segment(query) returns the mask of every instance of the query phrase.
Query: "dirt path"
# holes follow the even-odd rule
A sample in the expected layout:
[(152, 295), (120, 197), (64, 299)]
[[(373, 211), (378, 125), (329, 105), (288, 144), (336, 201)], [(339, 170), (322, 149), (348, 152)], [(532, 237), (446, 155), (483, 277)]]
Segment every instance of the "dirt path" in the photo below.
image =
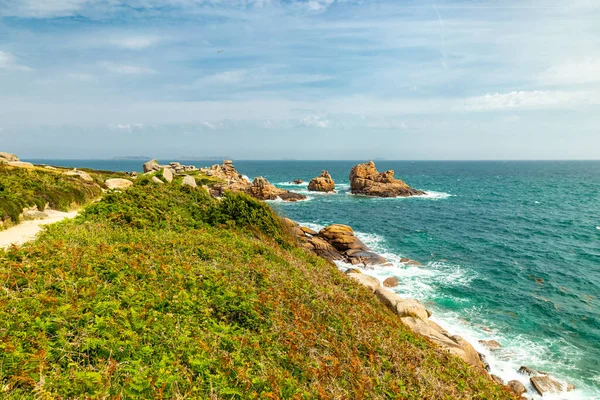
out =
[(43, 226), (61, 221), (67, 218), (74, 218), (78, 213), (77, 211), (67, 212), (63, 212), (52, 210), (46, 210), (45, 213), (48, 214), (48, 218), (37, 220), (25, 221), (20, 224), (0, 232), (0, 248), (8, 248), (13, 244), (20, 245), (31, 240), (35, 239), (36, 235), (41, 231)]

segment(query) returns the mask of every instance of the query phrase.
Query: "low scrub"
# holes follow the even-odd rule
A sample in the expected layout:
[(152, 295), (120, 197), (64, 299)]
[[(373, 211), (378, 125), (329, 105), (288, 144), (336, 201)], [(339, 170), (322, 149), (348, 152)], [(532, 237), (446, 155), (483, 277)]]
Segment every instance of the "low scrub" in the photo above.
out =
[(53, 225), (36, 241), (0, 254), (0, 397), (8, 399), (60, 398), (121, 399), (408, 399), (501, 399), (513, 397), (486, 377), (409, 330), (365, 289), (349, 279), (333, 265), (297, 248), (270, 207), (242, 194), (229, 194), (219, 201), (210, 198), (203, 190), (167, 185), (137, 185), (123, 193), (110, 193), (73, 220)]
[(26, 168), (16, 168), (0, 164), (0, 221), (12, 224), (19, 223), (20, 215), (25, 207), (37, 206), (40, 211), (44, 210), (47, 204), (52, 209), (66, 211), (73, 207), (82, 205), (99, 196), (103, 192), (98, 184), (85, 182), (78, 177), (69, 177), (64, 175), (59, 171), (46, 170), (41, 168), (30, 169)]

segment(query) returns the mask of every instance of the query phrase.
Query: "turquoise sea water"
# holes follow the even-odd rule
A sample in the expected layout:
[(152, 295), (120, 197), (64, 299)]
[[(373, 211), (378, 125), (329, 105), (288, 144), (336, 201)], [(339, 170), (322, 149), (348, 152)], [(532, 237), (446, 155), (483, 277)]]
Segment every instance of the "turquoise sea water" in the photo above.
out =
[[(270, 202), (282, 214), (314, 228), (337, 222), (350, 225), (367, 244), (393, 261), (405, 256), (421, 261), (423, 267), (406, 267), (396, 262), (393, 267), (377, 268), (368, 272), (379, 277), (396, 276), (402, 282), (397, 292), (421, 300), (434, 311), (433, 319), (452, 332), (464, 336), (480, 351), (487, 355), (493, 372), (505, 379), (518, 379), (526, 383), (527, 379), (515, 372), (520, 365), (537, 368), (576, 385), (579, 389), (556, 398), (600, 399), (600, 161), (566, 162), (410, 162), (380, 161), (376, 163), (379, 170), (394, 169), (397, 176), (415, 188), (427, 191), (427, 196), (416, 198), (379, 199), (349, 195), (349, 169), (357, 162), (343, 161), (236, 161), (235, 165), (239, 172), (249, 177), (264, 176), (273, 184), (309, 195), (309, 200), (296, 203)], [(332, 195), (309, 193), (304, 185), (294, 185), (287, 182), (298, 178), (308, 181), (323, 169), (327, 169), (336, 182), (337, 193)], [(45, 160), (44, 163), (116, 170), (140, 170), (141, 161), (87, 161)], [(480, 339), (496, 339), (505, 347), (500, 351), (491, 354), (476, 342)], [(209, 164), (188, 162), (200, 166)]]

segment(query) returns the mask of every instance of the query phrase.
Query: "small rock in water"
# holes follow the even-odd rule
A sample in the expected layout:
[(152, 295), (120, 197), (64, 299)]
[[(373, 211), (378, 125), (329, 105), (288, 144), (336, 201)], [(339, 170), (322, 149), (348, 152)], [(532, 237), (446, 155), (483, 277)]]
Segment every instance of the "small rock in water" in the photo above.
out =
[(517, 395), (517, 396), (521, 396), (525, 393), (527, 392), (527, 391), (524, 385), (520, 382), (516, 380), (510, 380), (507, 385), (511, 391)]
[(520, 373), (526, 375), (533, 376), (538, 375), (538, 372), (530, 368), (525, 366), (521, 366), (518, 371)]
[(532, 385), (536, 390), (542, 396), (547, 393), (559, 393), (564, 389), (560, 383), (546, 375), (536, 376), (529, 378)]
[(502, 346), (500, 343), (495, 340), (479, 340), (479, 343), (491, 350), (496, 350), (502, 348)]
[(299, 179), (297, 179), (293, 181), (290, 183), (297, 184), (302, 184), (303, 182), (303, 180)]
[(399, 281), (397, 278), (393, 277), (388, 277), (390, 278), (386, 278), (383, 282), (383, 286), (389, 288), (398, 286), (399, 282)]

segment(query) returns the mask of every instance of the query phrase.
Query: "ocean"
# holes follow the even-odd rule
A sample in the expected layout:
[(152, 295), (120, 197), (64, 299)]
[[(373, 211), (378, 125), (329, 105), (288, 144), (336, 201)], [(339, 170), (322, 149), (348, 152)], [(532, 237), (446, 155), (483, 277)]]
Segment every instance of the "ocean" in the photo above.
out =
[[(237, 171), (249, 177), (263, 176), (280, 187), (306, 194), (309, 200), (295, 203), (269, 202), (279, 213), (312, 228), (319, 228), (335, 222), (350, 225), (364, 242), (393, 262), (393, 266), (375, 268), (364, 272), (383, 278), (395, 275), (400, 281), (397, 293), (419, 299), (434, 312), (432, 319), (454, 334), (462, 335), (479, 351), (485, 354), (493, 372), (506, 380), (517, 379), (527, 384), (527, 378), (516, 371), (522, 365), (547, 372), (577, 386), (577, 390), (554, 397), (568, 399), (600, 399), (600, 161), (483, 161), (479, 162), (393, 161), (375, 161), (379, 171), (391, 169), (412, 187), (426, 191), (428, 195), (420, 197), (384, 199), (355, 196), (349, 193), (349, 170), (359, 161), (234, 161)], [(112, 170), (141, 170), (141, 161), (65, 160), (27, 160), (38, 163)], [(325, 169), (329, 171), (336, 183), (337, 194), (308, 193), (307, 183), (296, 185), (288, 182), (297, 179), (308, 181)], [(491, 352), (477, 342), (493, 338), (502, 344), (502, 350)], [(403, 256), (422, 262), (422, 267), (404, 266), (398, 262)], [(181, 161), (185, 164), (205, 166), (212, 162)]]

